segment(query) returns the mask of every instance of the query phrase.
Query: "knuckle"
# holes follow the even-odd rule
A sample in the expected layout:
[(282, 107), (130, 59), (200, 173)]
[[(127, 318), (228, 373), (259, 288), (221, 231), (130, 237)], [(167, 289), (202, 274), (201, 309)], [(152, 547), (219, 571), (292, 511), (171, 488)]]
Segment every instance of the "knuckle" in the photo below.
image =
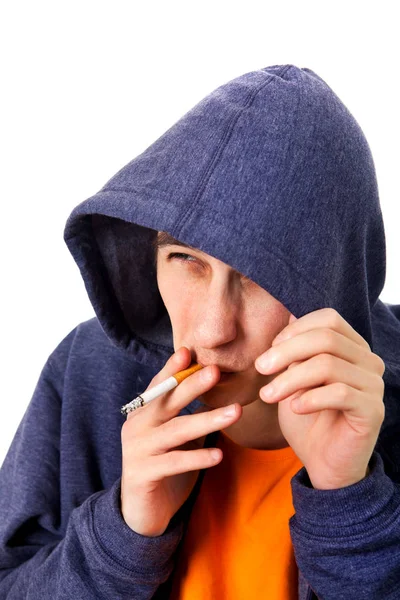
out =
[(343, 401), (346, 402), (349, 398), (351, 394), (351, 390), (349, 386), (343, 382), (339, 382), (335, 384), (336, 388), (336, 396)]
[(370, 352), (371, 352), (371, 347), (368, 343), (363, 337), (362, 339), (363, 341), (367, 351)]
[(330, 326), (330, 328), (335, 329), (339, 326), (342, 320), (342, 318), (340, 314), (334, 309), (330, 307), (329, 307), (325, 310), (327, 311), (328, 319)]
[(383, 401), (381, 401), (378, 406), (377, 414), (378, 422), (382, 423), (384, 421), (385, 415), (385, 405)]
[(378, 386), (379, 392), (382, 398), (383, 398), (385, 390), (385, 383), (382, 377), (379, 376), (378, 379)]
[[(371, 364), (371, 353), (370, 349), (365, 346), (365, 347), (360, 348), (361, 355), (361, 359), (364, 363), (365, 364)], [(375, 361), (373, 361), (374, 363), (374, 368), (375, 366)]]
[(126, 440), (126, 439), (132, 435), (132, 430), (131, 423), (127, 419), (123, 424), (121, 428), (121, 440), (124, 444)]
[(188, 428), (190, 421), (188, 421), (188, 416), (177, 416), (164, 423), (161, 427), (163, 434), (163, 438), (166, 443), (169, 439), (173, 439), (175, 447), (179, 446), (183, 444), (187, 441), (188, 437)]
[(377, 401), (376, 402), (376, 397), (375, 400), (372, 404), (371, 409), (371, 413), (374, 420), (374, 421), (380, 425), (383, 423), (385, 416), (385, 405), (382, 398)]
[(335, 358), (330, 354), (326, 353), (322, 353), (317, 357), (318, 367), (321, 371), (323, 375), (328, 376), (332, 373), (335, 363)]
[(323, 343), (323, 345), (329, 353), (335, 351), (337, 345), (335, 333), (330, 329), (328, 328), (322, 328), (320, 333)]
[(373, 352), (373, 356), (376, 363), (376, 366), (377, 370), (382, 377), (384, 373), (386, 368), (385, 364), (382, 358), (378, 355), (374, 353)]
[(180, 433), (182, 430), (182, 425), (186, 423), (186, 419), (183, 415), (182, 417), (175, 417), (171, 419), (166, 423), (164, 424), (163, 428), (165, 428), (168, 432), (168, 434), (173, 436), (173, 437), (179, 441), (179, 437)]
[(180, 464), (184, 463), (186, 468), (188, 460), (188, 453), (185, 451), (183, 452), (179, 450), (175, 450), (170, 452), (166, 453), (162, 457), (164, 465), (170, 470), (174, 469), (179, 461)]

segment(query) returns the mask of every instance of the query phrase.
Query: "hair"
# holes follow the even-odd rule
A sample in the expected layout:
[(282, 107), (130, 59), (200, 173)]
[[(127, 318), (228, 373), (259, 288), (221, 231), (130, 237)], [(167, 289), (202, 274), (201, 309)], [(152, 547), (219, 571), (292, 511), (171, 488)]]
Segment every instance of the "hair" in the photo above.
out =
[(157, 257), (159, 248), (170, 245), (177, 245), (187, 249), (197, 250), (197, 249), (175, 238), (168, 233), (163, 231), (158, 231), (156, 235), (153, 239), (151, 243), (153, 251), (153, 263), (156, 269), (157, 267)]
[(153, 266), (156, 272), (157, 272), (157, 260), (159, 241), (159, 234), (163, 232), (157, 231), (156, 235), (154, 237), (151, 241), (151, 245), (153, 262)]

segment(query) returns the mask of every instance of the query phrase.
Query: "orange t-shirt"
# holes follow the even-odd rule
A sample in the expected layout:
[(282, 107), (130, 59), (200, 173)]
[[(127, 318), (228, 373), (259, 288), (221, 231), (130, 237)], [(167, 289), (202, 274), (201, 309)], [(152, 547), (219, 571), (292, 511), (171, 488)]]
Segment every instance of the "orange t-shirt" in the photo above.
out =
[(298, 596), (298, 571), (291, 542), (288, 520), (294, 513), (290, 484), (290, 480), (303, 465), (290, 447), (276, 450), (264, 450), (245, 448), (235, 443), (221, 430), (216, 444), (223, 450), (223, 459), (217, 466), (207, 469), (189, 521), (172, 576), (171, 600), (242, 600), (258, 598), (267, 598), (271, 600), (295, 600)]

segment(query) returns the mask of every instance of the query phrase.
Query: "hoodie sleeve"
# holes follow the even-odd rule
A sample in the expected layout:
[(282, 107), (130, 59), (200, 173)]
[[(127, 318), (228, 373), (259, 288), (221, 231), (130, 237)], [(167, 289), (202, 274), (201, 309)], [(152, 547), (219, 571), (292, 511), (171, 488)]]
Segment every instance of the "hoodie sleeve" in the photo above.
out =
[(385, 472), (382, 457), (375, 450), (369, 463), (370, 473), (365, 479), (348, 487), (332, 490), (317, 490), (313, 488), (305, 468), (301, 469), (292, 480), (292, 489), (295, 514), (290, 521), (291, 535), (297, 563), (301, 572), (319, 598), (326, 600), (337, 600), (351, 598), (362, 600), (382, 598), (396, 600), (400, 599), (400, 486), (394, 483)]
[(20, 423), (0, 471), (0, 598), (6, 600), (56, 600), (76, 598), (80, 600), (148, 599), (154, 596), (158, 587), (168, 578), (173, 568), (172, 556), (182, 536), (182, 523), (174, 517), (163, 535), (156, 537), (143, 536), (131, 530), (124, 520), (120, 508), (120, 478), (108, 489), (92, 494), (70, 513), (66, 526), (61, 526), (60, 489), (62, 482), (59, 457), (61, 404), (64, 372), (75, 329), (65, 338), (48, 359), (41, 373), (31, 401)]

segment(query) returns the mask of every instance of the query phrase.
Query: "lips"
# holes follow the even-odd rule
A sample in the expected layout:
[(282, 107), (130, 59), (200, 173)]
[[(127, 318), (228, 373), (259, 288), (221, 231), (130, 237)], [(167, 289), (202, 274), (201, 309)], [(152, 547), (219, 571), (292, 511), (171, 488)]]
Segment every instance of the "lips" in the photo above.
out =
[(194, 352), (192, 350), (192, 358), (193, 362), (195, 362), (199, 364), (203, 367), (209, 366), (210, 364), (214, 364), (218, 367), (221, 372), (221, 373), (228, 374), (233, 374), (237, 372), (228, 368), (226, 368), (221, 365), (217, 363), (207, 363), (200, 360), (198, 358)]

